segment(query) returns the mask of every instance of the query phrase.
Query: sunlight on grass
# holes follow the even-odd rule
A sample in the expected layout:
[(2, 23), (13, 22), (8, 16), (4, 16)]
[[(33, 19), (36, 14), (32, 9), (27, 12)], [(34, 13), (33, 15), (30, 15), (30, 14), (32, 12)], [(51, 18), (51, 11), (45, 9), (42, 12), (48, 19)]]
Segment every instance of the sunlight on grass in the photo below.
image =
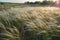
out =
[[(60, 37), (60, 20), (59, 22), (60, 18), (60, 9), (55, 7), (43, 7), (45, 8), (41, 7), (26, 7), (22, 8), (12, 8), (5, 10), (0, 11), (0, 40), (52, 40), (52, 37), (55, 35), (59, 37)], [(56, 40), (57, 40), (57, 39), (56, 38)]]

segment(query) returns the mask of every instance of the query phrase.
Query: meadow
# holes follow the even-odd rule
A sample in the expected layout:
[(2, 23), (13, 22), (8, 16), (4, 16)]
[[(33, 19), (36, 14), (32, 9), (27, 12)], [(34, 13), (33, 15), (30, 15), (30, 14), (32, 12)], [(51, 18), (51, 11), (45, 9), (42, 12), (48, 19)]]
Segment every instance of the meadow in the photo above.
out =
[(60, 8), (56, 7), (31, 7), (27, 6), (29, 7), (13, 7), (6, 9), (8, 8), (1, 10), (0, 8), (0, 40), (60, 40)]

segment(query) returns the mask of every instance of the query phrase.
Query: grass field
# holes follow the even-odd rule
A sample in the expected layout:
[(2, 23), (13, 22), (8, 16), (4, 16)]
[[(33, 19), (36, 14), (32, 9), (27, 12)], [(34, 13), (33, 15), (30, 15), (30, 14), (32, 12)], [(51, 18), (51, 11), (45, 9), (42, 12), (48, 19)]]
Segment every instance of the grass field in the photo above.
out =
[(60, 8), (54, 7), (22, 7), (24, 8), (18, 7), (13, 8), (15, 7), (10, 7), (12, 8), (0, 10), (0, 40), (60, 40)]

